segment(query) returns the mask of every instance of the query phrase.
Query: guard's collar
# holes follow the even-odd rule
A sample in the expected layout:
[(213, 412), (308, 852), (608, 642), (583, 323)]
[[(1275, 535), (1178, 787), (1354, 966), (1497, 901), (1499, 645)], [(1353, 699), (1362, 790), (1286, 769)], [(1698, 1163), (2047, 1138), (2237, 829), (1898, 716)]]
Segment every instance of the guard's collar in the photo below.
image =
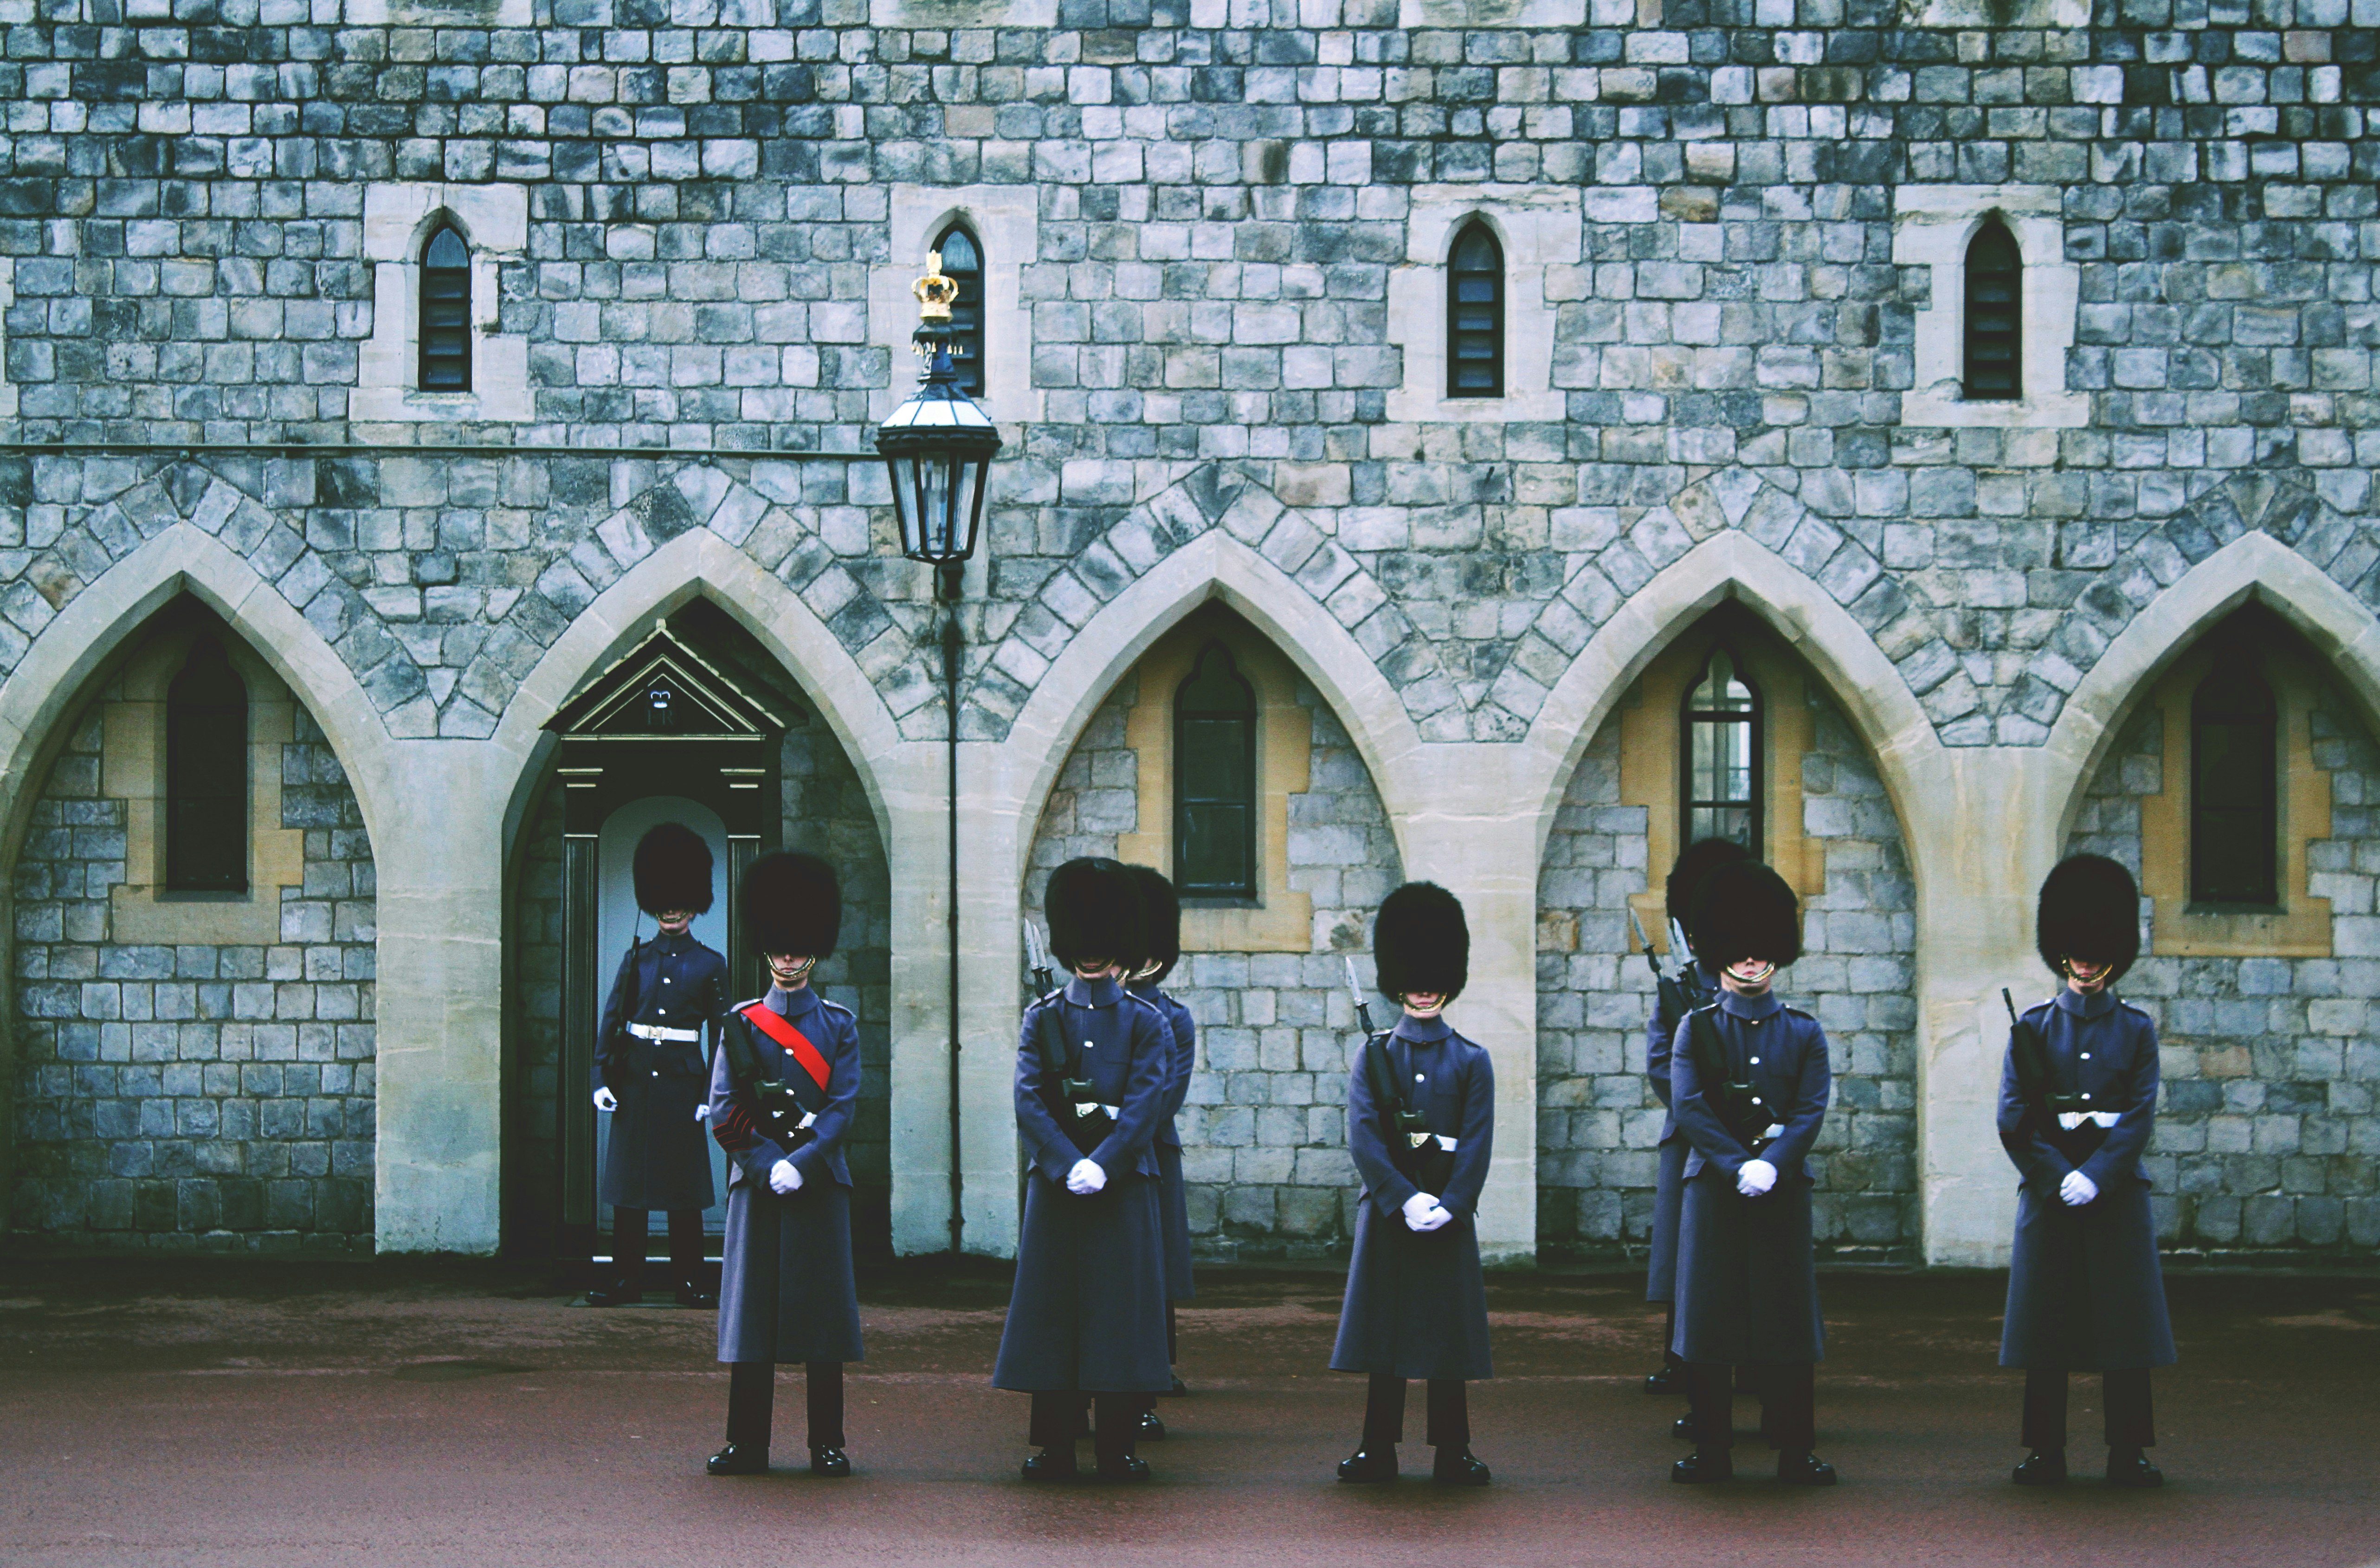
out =
[(2096, 992), (2086, 996), (2076, 992), (2070, 988), (2061, 986), (2054, 998), (2054, 1004), (2067, 1013), (2087, 1018), (2095, 1018), (2111, 1012), (2117, 1003), (2114, 994), (2104, 987)]
[(670, 951), (675, 951), (691, 944), (693, 940), (690, 930), (674, 933), (658, 930), (652, 944)]
[(1765, 1019), (1781, 1011), (1783, 1004), (1772, 988), (1757, 996), (1747, 997), (1731, 991), (1721, 989), (1718, 1004), (1722, 1011), (1736, 1016), (1755, 1020)]
[(818, 1004), (818, 996), (813, 984), (789, 992), (772, 979), (771, 989), (765, 1000), (767, 1006), (781, 1015), (789, 1017), (797, 1013), (808, 1012)]
[(1154, 978), (1145, 981), (1128, 983), (1124, 988), (1132, 994), (1145, 1000), (1155, 1000), (1162, 995), (1161, 981)]
[(1391, 1033), (1414, 1044), (1435, 1044), (1447, 1039), (1452, 1031), (1442, 1016), (1421, 1020), (1402, 1013)]
[(1069, 976), (1064, 991), (1066, 1000), (1079, 1006), (1103, 1008), (1116, 1005), (1124, 993), (1124, 987), (1113, 977), (1087, 981), (1078, 976)]

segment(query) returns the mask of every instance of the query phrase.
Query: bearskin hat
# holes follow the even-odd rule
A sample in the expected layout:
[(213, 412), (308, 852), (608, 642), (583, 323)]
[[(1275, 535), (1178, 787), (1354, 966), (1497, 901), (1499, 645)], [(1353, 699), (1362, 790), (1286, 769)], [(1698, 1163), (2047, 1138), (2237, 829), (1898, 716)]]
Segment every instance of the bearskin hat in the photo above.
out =
[(1712, 837), (1695, 841), (1680, 853), (1667, 880), (1665, 890), (1666, 914), (1670, 919), (1684, 927), (1692, 918), (1694, 896), (1702, 881), (1718, 867), (1749, 858), (1749, 851), (1733, 840)]
[(1155, 869), (1138, 865), (1126, 866), (1140, 898), (1144, 917), (1147, 952), (1143, 964), (1153, 962), (1162, 966), (1150, 978), (1151, 983), (1162, 981), (1175, 966), (1181, 956), (1181, 913), (1178, 896), (1170, 880)]
[(1044, 894), (1051, 954), (1068, 969), (1087, 959), (1103, 958), (1121, 966), (1128, 975), (1147, 961), (1149, 950), (1141, 894), (1128, 868), (1111, 857), (1080, 857), (1062, 864), (1050, 873)]
[(2131, 873), (2121, 863), (2095, 854), (2076, 854), (2066, 858), (2053, 869), (2040, 888), (2036, 917), (2036, 947), (2045, 963), (2062, 978), (2061, 958), (2077, 957), (2110, 966), (2110, 984), (2129, 970), (2139, 955), (2139, 893)]
[(1781, 876), (1767, 865), (1747, 858), (1719, 865), (1704, 878), (1694, 895), (1689, 930), (1690, 942), (1699, 961), (1716, 970), (1746, 959), (1764, 959), (1782, 967), (1795, 963), (1801, 954), (1801, 924), (1796, 895)]
[(825, 860), (807, 853), (775, 852), (759, 857), (745, 872), (737, 895), (745, 942), (758, 954), (826, 958), (833, 953), (838, 940), (842, 909), (838, 877)]
[(713, 858), (706, 840), (680, 822), (667, 821), (653, 826), (640, 838), (633, 857), (633, 886), (638, 908), (651, 915), (680, 908), (700, 914), (710, 911), (713, 903)]
[(1451, 1001), (1466, 987), (1470, 941), (1463, 906), (1452, 893), (1433, 882), (1406, 882), (1390, 893), (1378, 910), (1374, 926), (1373, 942), (1378, 990), (1391, 998), (1416, 992), (1439, 993)]

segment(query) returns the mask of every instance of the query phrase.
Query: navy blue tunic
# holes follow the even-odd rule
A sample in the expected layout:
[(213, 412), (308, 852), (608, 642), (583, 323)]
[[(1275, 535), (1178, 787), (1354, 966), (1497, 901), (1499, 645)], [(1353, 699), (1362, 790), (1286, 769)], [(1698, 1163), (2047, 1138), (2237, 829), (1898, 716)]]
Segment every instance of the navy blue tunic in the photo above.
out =
[(715, 1201), (705, 1126), (694, 1114), (704, 1101), (710, 1065), (703, 1040), (666, 1041), (645, 1039), (627, 1031), (630, 1024), (709, 1034), (714, 1048), (728, 1000), (724, 957), (686, 933), (658, 935), (624, 955), (601, 1021), (591, 1088), (611, 1088), (619, 1101), (611, 1118), (597, 1194), (601, 1204), (634, 1209), (701, 1210)]
[(1348, 1101), (1348, 1147), (1363, 1182), (1348, 1281), (1330, 1367), (1339, 1371), (1387, 1374), (1410, 1379), (1484, 1380), (1493, 1375), (1475, 1213), (1492, 1154), (1495, 1104), (1492, 1062), (1485, 1049), (1457, 1034), (1441, 1019), (1421, 1020), (1405, 1015), (1390, 1033), (1387, 1049), (1392, 1069), (1431, 1133), (1457, 1137), (1451, 1175), (1438, 1198), (1454, 1218), (1433, 1233), (1416, 1234), (1405, 1223), (1402, 1207), (1418, 1189), (1390, 1158), (1392, 1128), (1376, 1101), (1362, 1052), (1351, 1071)]
[(1748, 998), (1723, 991), (1718, 1004), (1708, 1010), (1727, 1056), (1730, 1080), (1751, 1082), (1779, 1133), (1758, 1156), (1777, 1168), (1778, 1179), (1768, 1193), (1748, 1199), (1737, 1191), (1737, 1173), (1753, 1154), (1727, 1128), (1704, 1091), (1684, 1022), (1673, 1038), (1670, 1060), (1674, 1116), (1689, 1142), (1680, 1238), (1675, 1353), (1690, 1362), (1813, 1362), (1824, 1358), (1824, 1332), (1815, 1273), (1811, 1179), (1805, 1161), (1823, 1124), (1830, 1094), (1830, 1066), (1824, 1029), (1808, 1015), (1783, 1006), (1773, 992)]
[(1196, 1063), (1196, 1022), (1186, 1006), (1158, 986), (1130, 987), (1133, 994), (1154, 1004), (1165, 1019), (1170, 1033), (1172, 1074), (1155, 1144), (1159, 1161), (1168, 1300), (1180, 1301), (1195, 1297), (1182, 1147), (1176, 1120), (1185, 1102)]
[[(2160, 1067), (2155, 1027), (2146, 1015), (2103, 991), (2088, 998), (2066, 989), (2023, 1015), (2047, 1041), (2052, 1093), (2088, 1095), (2088, 1108), (2117, 1113), (2113, 1128), (2082, 1136), (2074, 1148), (2090, 1150), (2078, 1168), (2044, 1133), (2019, 1093), (2012, 1049), (2004, 1064), (1998, 1123), (1999, 1135), (2022, 1177), (2000, 1364), (2029, 1368), (2107, 1371), (2170, 1366), (2177, 1358), (2168, 1320), (2146, 1177), (2139, 1166), (2154, 1128)], [(2059, 1185), (2076, 1168), (2099, 1189), (2094, 1202), (2071, 1209), (2058, 1197)]]
[[(1014, 1288), (994, 1371), (994, 1387), (1026, 1392), (1160, 1392), (1172, 1384), (1167, 1355), (1160, 1170), (1154, 1146), (1172, 1079), (1172, 1038), (1160, 1012), (1111, 979), (1087, 982), (1076, 978), (1061, 993), (1035, 1002), (1024, 1017), (1014, 1086), (1018, 1129), (1029, 1166)], [(1075, 1144), (1046, 1100), (1038, 1028), (1050, 1013), (1080, 1050), (1081, 1076), (1091, 1080), (1099, 1103), (1117, 1108), (1112, 1125), (1087, 1157)], [(1085, 1157), (1100, 1165), (1108, 1179), (1101, 1192), (1080, 1197), (1065, 1188), (1066, 1174)]]
[[(765, 1002), (812, 1043), (829, 1064), (829, 1079), (809, 1140), (790, 1156), (733, 1104), (729, 1052), (718, 1051), (710, 1085), (710, 1123), (730, 1163), (718, 1337), (718, 1360), (774, 1362), (856, 1361), (864, 1358), (850, 1233), (851, 1181), (844, 1149), (858, 1099), (861, 1071), (860, 1043), (853, 1013), (805, 987), (791, 993), (773, 988)], [(789, 1052), (731, 1012), (724, 1027), (748, 1041), (764, 1077), (807, 1076)], [(770, 1188), (769, 1173), (778, 1161), (788, 1158), (804, 1177), (803, 1186), (787, 1196)]]
[[(1658, 1152), (1656, 1197), (1650, 1241), (1646, 1301), (1667, 1303), (1674, 1299), (1678, 1240), (1682, 1205), (1684, 1171), (1689, 1145), (1678, 1125), (1674, 1109), (1670, 1061), (1672, 1042), (1682, 1018), (1670, 1013), (1666, 991), (1656, 991), (1655, 1009), (1646, 1032), (1646, 1075), (1665, 1112)], [(1699, 975), (1704, 994), (1716, 995), (1720, 991), (1717, 973), (1690, 958)]]

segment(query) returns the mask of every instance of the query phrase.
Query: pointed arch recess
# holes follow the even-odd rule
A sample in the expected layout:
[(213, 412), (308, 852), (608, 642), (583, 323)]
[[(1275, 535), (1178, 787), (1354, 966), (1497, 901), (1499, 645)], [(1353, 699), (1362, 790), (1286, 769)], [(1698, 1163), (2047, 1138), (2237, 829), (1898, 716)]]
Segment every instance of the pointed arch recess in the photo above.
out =
[(2199, 562), (2131, 618), (2067, 698), (2044, 748), (2049, 774), (2044, 796), (2058, 811), (2058, 843), (2063, 844), (2087, 789), (2122, 728), (2168, 667), (2216, 624), (2252, 596), (2281, 616), (2338, 673), (2368, 728), (2380, 735), (2380, 620), (2347, 590), (2289, 546), (2265, 533), (2250, 531)]
[[(1305, 590), (1257, 553), (1219, 529), (1202, 534), (1159, 563), (1104, 605), (1069, 641), (1038, 681), (1002, 744), (1019, 822), (1038, 823), (1065, 760), (1101, 701), (1148, 649), (1200, 604), (1218, 598), (1263, 634), (1318, 689), (1352, 737), (1370, 773), (1402, 856), (1410, 856), (1405, 828), (1421, 806), (1403, 766), (1424, 745), (1395, 689), (1345, 628)], [(1013, 876), (1022, 878), (1031, 845), (1029, 832), (1019, 834)]]

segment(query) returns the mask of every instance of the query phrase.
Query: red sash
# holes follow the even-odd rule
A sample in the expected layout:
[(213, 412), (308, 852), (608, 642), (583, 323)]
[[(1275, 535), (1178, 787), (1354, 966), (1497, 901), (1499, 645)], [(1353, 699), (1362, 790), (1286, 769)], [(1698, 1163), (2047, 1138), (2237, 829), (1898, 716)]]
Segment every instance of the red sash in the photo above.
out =
[(742, 1016), (754, 1027), (789, 1052), (822, 1092), (827, 1089), (831, 1072), (828, 1063), (813, 1043), (786, 1019), (771, 1009), (762, 1002), (755, 1002), (739, 1010)]

